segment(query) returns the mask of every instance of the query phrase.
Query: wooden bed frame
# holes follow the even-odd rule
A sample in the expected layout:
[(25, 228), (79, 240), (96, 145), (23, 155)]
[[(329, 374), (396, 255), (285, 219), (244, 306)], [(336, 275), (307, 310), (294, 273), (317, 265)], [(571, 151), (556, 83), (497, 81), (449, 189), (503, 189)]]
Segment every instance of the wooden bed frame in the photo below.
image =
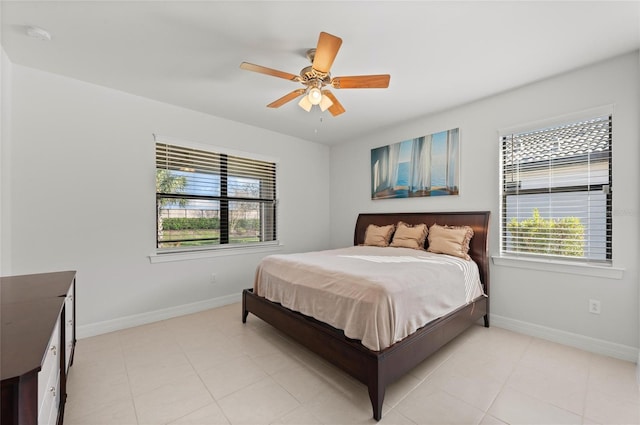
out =
[[(315, 319), (290, 310), (278, 304), (267, 300), (254, 294), (252, 289), (244, 289), (242, 299), (242, 322), (246, 323), (248, 313), (252, 313), (291, 337), (301, 344), (346, 372), (367, 386), (373, 409), (373, 417), (379, 421), (382, 416), (382, 408), (386, 387), (398, 379), (484, 316), (484, 326), (489, 328), (489, 297), (481, 297), (449, 314), (429, 323), (401, 341), (381, 351), (373, 351), (365, 347), (357, 340), (347, 338), (343, 332)], [(409, 224), (425, 223), (429, 226), (435, 223), (442, 225), (467, 225), (473, 227), (474, 235), (470, 243), (469, 254), (478, 265), (485, 292), (489, 296), (488, 226), (490, 212), (477, 212), (399, 213), (359, 214), (354, 233), (354, 245), (363, 244), (366, 229), (369, 224), (384, 225), (403, 221)]]

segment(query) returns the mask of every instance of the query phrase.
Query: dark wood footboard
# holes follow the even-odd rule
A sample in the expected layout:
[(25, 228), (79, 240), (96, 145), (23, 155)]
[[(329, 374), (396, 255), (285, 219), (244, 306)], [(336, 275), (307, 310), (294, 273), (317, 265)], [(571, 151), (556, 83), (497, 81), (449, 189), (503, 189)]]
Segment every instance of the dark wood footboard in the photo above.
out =
[(401, 341), (384, 350), (376, 352), (366, 348), (358, 341), (347, 338), (343, 332), (315, 319), (290, 310), (278, 304), (267, 300), (254, 294), (252, 289), (243, 290), (242, 303), (243, 307), (242, 318), (245, 323), (249, 312), (272, 325), (304, 346), (349, 374), (367, 386), (373, 410), (373, 417), (379, 421), (382, 416), (382, 408), (386, 387), (401, 377), (485, 315), (487, 311), (487, 298), (483, 297), (443, 317), (432, 322)]

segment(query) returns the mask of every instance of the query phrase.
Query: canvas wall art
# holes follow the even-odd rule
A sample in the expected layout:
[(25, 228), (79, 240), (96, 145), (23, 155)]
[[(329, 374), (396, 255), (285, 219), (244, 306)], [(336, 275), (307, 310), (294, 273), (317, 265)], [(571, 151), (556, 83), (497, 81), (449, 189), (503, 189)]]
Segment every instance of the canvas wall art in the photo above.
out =
[(452, 195), (459, 195), (459, 129), (457, 128), (416, 138), (377, 148), (371, 149), (371, 199), (401, 198)]

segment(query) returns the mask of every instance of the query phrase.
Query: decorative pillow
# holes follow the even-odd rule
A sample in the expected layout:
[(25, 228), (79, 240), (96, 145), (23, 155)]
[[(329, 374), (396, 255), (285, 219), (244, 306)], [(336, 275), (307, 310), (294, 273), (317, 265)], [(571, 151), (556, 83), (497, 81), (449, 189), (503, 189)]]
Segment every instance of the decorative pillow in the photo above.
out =
[(468, 226), (442, 226), (435, 224), (430, 227), (428, 237), (429, 245), (427, 249), (428, 252), (446, 254), (463, 258), (467, 260), (471, 259), (468, 254), (469, 248), (469, 243), (474, 233), (472, 228)]
[(378, 226), (371, 223), (367, 228), (365, 234), (365, 239), (363, 245), (370, 246), (374, 246), (385, 247), (389, 246), (389, 242), (393, 233), (395, 229), (395, 225), (392, 224), (384, 226)]
[(426, 224), (411, 225), (400, 221), (397, 225), (396, 230), (393, 236), (393, 239), (390, 245), (392, 247), (403, 247), (424, 250), (424, 243), (428, 233), (428, 228)]

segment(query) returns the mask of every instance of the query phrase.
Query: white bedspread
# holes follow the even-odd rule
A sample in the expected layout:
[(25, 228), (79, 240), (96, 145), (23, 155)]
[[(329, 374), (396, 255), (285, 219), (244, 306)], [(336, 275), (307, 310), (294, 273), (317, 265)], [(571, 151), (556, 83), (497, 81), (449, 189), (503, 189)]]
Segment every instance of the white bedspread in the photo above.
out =
[(273, 255), (265, 257), (257, 269), (254, 292), (258, 295), (331, 325), (344, 331), (347, 337), (360, 340), (365, 347), (375, 351), (379, 351), (401, 340), (428, 323), (483, 295), (477, 266), (474, 262), (451, 256), (404, 248), (387, 248), (364, 246), (355, 246), (341, 249), (295, 254)]

